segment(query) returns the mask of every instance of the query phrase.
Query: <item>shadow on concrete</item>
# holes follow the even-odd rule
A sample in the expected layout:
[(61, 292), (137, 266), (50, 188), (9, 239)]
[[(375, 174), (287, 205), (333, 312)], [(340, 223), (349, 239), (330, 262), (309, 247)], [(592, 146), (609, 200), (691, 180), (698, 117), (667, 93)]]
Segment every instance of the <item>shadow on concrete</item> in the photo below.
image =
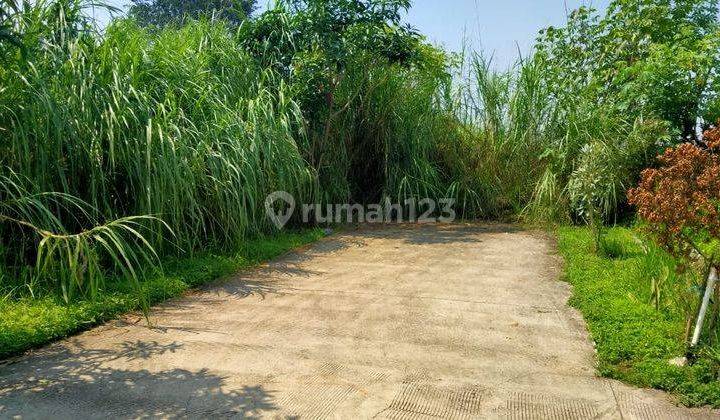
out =
[(320, 256), (324, 256), (345, 250), (349, 248), (357, 247), (361, 248), (367, 246), (362, 234), (358, 235), (353, 234), (363, 231), (351, 230), (346, 231), (340, 231), (338, 235), (329, 237), (308, 246), (298, 251), (291, 252), (269, 264), (268, 268), (281, 272), (286, 272), (289, 274), (298, 274), (303, 275), (303, 271), (296, 272), (294, 270), (299, 264)]
[(156, 355), (162, 355), (168, 353), (175, 353), (182, 349), (184, 345), (182, 343), (174, 342), (164, 345), (160, 344), (156, 341), (145, 342), (140, 340), (134, 342), (128, 341), (121, 343), (121, 350), (115, 359), (125, 359), (130, 361), (137, 360), (147, 360)]
[(240, 272), (222, 282), (207, 285), (204, 289), (211, 292), (216, 291), (239, 298), (246, 298), (252, 296), (258, 296), (264, 299), (267, 295), (276, 294), (282, 294), (282, 288), (287, 285), (288, 281), (298, 277), (303, 278), (322, 275), (322, 272), (305, 268), (304, 263), (316, 258), (344, 250), (351, 247), (360, 247), (365, 246), (365, 242), (360, 238), (349, 236), (339, 236), (318, 242), (298, 251), (291, 252), (272, 261), (260, 267)]
[(146, 360), (158, 355), (180, 351), (184, 345), (176, 342), (165, 344), (138, 341), (123, 343), (120, 350), (84, 349), (74, 342), (73, 349), (58, 346), (47, 350), (34, 357), (24, 358), (18, 363), (0, 367), (0, 418), (76, 418), (221, 417), (256, 418), (278, 409), (271, 394), (260, 384), (249, 384), (236, 389), (227, 389), (226, 379), (205, 369), (194, 371), (175, 369), (156, 371), (146, 370), (128, 370), (116, 367), (137, 360)]
[[(271, 277), (265, 277), (269, 280), (250, 280), (257, 276), (257, 272), (246, 273), (242, 273), (233, 278), (229, 281), (214, 286), (209, 290), (239, 298), (246, 298), (252, 296), (257, 296), (263, 299), (269, 294), (279, 294), (279, 286), (276, 281), (273, 281)], [(268, 274), (264, 274), (263, 277), (268, 276)]]
[(450, 245), (456, 243), (481, 243), (480, 235), (513, 233), (519, 230), (515, 227), (503, 225), (429, 225), (406, 231), (406, 236), (401, 237), (406, 243), (414, 245), (426, 245), (443, 244)]
[(364, 225), (354, 231), (345, 233), (356, 241), (360, 238), (367, 237), (383, 239), (398, 239), (409, 245), (422, 245), (443, 244), (450, 245), (456, 243), (481, 243), (480, 235), (513, 233), (518, 232), (519, 228), (511, 225), (497, 224), (468, 224), (410, 224)]

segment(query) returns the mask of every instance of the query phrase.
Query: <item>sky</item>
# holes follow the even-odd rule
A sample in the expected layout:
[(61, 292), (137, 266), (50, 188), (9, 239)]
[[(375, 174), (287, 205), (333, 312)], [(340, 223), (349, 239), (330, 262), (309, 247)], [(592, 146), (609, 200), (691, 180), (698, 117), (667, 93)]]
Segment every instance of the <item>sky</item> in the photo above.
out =
[[(603, 10), (611, 0), (416, 0), (405, 19), (434, 43), (442, 45), (452, 51), (460, 51), (464, 43), (477, 50), (481, 49), (488, 55), (492, 54), (494, 66), (504, 68), (515, 62), (519, 54), (527, 55), (531, 48), (539, 30), (550, 25), (563, 25), (568, 11), (583, 5), (589, 5)], [(109, 0), (110, 4), (123, 9), (130, 0)], [(266, 0), (258, 0), (261, 5)], [(98, 16), (102, 20), (106, 19), (102, 16)]]
[(542, 28), (552, 25), (558, 26), (564, 23), (568, 12), (582, 5), (590, 5), (601, 10), (607, 7), (609, 0), (446, 0), (416, 0), (406, 19), (427, 36), (429, 40), (441, 45), (452, 51), (461, 51), (464, 41), (471, 47), (477, 50), (481, 49), (488, 55), (492, 54), (494, 66), (505, 67), (514, 63), (520, 53), (526, 55), (531, 49), (538, 32)]

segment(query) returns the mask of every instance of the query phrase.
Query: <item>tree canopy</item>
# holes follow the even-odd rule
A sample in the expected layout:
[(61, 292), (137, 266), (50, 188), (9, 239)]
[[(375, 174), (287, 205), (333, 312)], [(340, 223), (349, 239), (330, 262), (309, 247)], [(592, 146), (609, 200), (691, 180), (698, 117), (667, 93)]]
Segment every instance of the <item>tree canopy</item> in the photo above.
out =
[(237, 26), (249, 16), (255, 9), (257, 0), (131, 0), (132, 4), (129, 10), (129, 15), (143, 25), (164, 26), (171, 24), (183, 24), (187, 18), (195, 19), (205, 16), (210, 16), (225, 20), (232, 26)]
[(558, 28), (550, 27), (540, 32), (536, 50), (547, 62), (550, 69), (548, 81), (558, 97), (572, 102), (580, 95), (588, 95), (604, 105), (610, 105), (617, 111), (629, 116), (636, 116), (647, 113), (670, 122), (675, 129), (686, 137), (694, 137), (698, 118), (713, 122), (718, 115), (712, 115), (713, 104), (717, 99), (711, 96), (720, 64), (717, 52), (720, 48), (720, 32), (717, 20), (718, 8), (716, 0), (613, 0), (604, 16), (589, 8), (579, 8), (570, 15), (566, 26)]

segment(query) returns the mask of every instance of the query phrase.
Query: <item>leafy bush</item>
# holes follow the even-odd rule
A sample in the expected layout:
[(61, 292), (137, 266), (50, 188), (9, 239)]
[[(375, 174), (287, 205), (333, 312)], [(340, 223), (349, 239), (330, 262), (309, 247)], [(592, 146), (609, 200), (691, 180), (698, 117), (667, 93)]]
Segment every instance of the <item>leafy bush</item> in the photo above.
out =
[(582, 148), (575, 169), (570, 176), (567, 187), (569, 199), (577, 215), (589, 225), (594, 233), (596, 248), (601, 251), (604, 224), (608, 222), (616, 222), (620, 210), (625, 202), (625, 193), (635, 182), (640, 170), (659, 147), (665, 132), (665, 125), (659, 121), (637, 121), (629, 133), (593, 141)]
[(648, 222), (648, 228), (658, 240), (661, 246), (669, 252), (684, 261), (691, 261), (695, 252), (703, 257), (708, 264), (715, 265), (720, 263), (720, 257), (717, 253), (716, 244), (720, 239), (720, 149), (720, 128), (715, 128), (705, 133), (707, 141), (705, 148), (688, 143), (669, 149), (660, 158), (660, 168), (644, 170), (639, 186), (629, 191), (630, 202), (637, 206), (639, 216)]
[[(717, 269), (720, 263), (720, 254), (718, 246), (720, 242), (720, 157), (717, 153), (720, 147), (720, 129), (714, 128), (705, 133), (706, 145), (702, 147), (688, 143), (669, 149), (659, 157), (660, 168), (644, 170), (639, 186), (629, 191), (630, 202), (637, 206), (640, 218), (647, 222), (646, 229), (656, 240), (661, 247), (679, 260), (678, 272), (689, 278), (695, 274), (697, 278), (689, 284), (694, 290), (703, 291), (704, 280), (711, 268)], [(690, 326), (698, 306), (696, 299), (685, 299), (686, 340), (690, 333)], [(713, 330), (717, 327), (718, 308), (713, 304), (710, 324), (711, 340), (717, 340), (717, 333)]]
[(667, 0), (612, 0), (604, 15), (597, 14), (595, 10), (582, 7), (570, 14), (567, 24), (563, 27), (551, 27), (541, 32), (537, 48), (538, 53), (546, 57), (548, 62), (548, 81), (554, 94), (566, 107), (573, 109), (578, 99), (589, 98), (602, 108), (616, 110), (630, 120), (649, 115), (670, 122), (673, 129), (683, 137), (694, 137), (697, 118), (705, 115), (708, 97), (717, 72), (720, 65), (720, 58), (716, 53), (720, 40), (717, 23), (718, 3), (713, 0), (691, 0), (678, 2)]

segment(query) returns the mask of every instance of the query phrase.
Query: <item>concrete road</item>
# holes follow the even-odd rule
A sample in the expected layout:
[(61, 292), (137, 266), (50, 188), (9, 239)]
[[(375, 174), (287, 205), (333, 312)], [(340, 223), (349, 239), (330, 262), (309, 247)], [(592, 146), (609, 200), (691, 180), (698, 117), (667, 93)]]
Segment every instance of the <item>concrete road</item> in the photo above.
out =
[(154, 327), (149, 329), (141, 318), (130, 316), (0, 366), (0, 417), (34, 418), (253, 417), (282, 418), (517, 418), (558, 419), (593, 418), (644, 419), (717, 418), (718, 412), (676, 408), (664, 393), (636, 389), (594, 376), (594, 352), (581, 317), (566, 305), (570, 287), (558, 280), (561, 263), (548, 237), (502, 225), (460, 225), (446, 226), (367, 228), (339, 235), (155, 309), (152, 315)]

